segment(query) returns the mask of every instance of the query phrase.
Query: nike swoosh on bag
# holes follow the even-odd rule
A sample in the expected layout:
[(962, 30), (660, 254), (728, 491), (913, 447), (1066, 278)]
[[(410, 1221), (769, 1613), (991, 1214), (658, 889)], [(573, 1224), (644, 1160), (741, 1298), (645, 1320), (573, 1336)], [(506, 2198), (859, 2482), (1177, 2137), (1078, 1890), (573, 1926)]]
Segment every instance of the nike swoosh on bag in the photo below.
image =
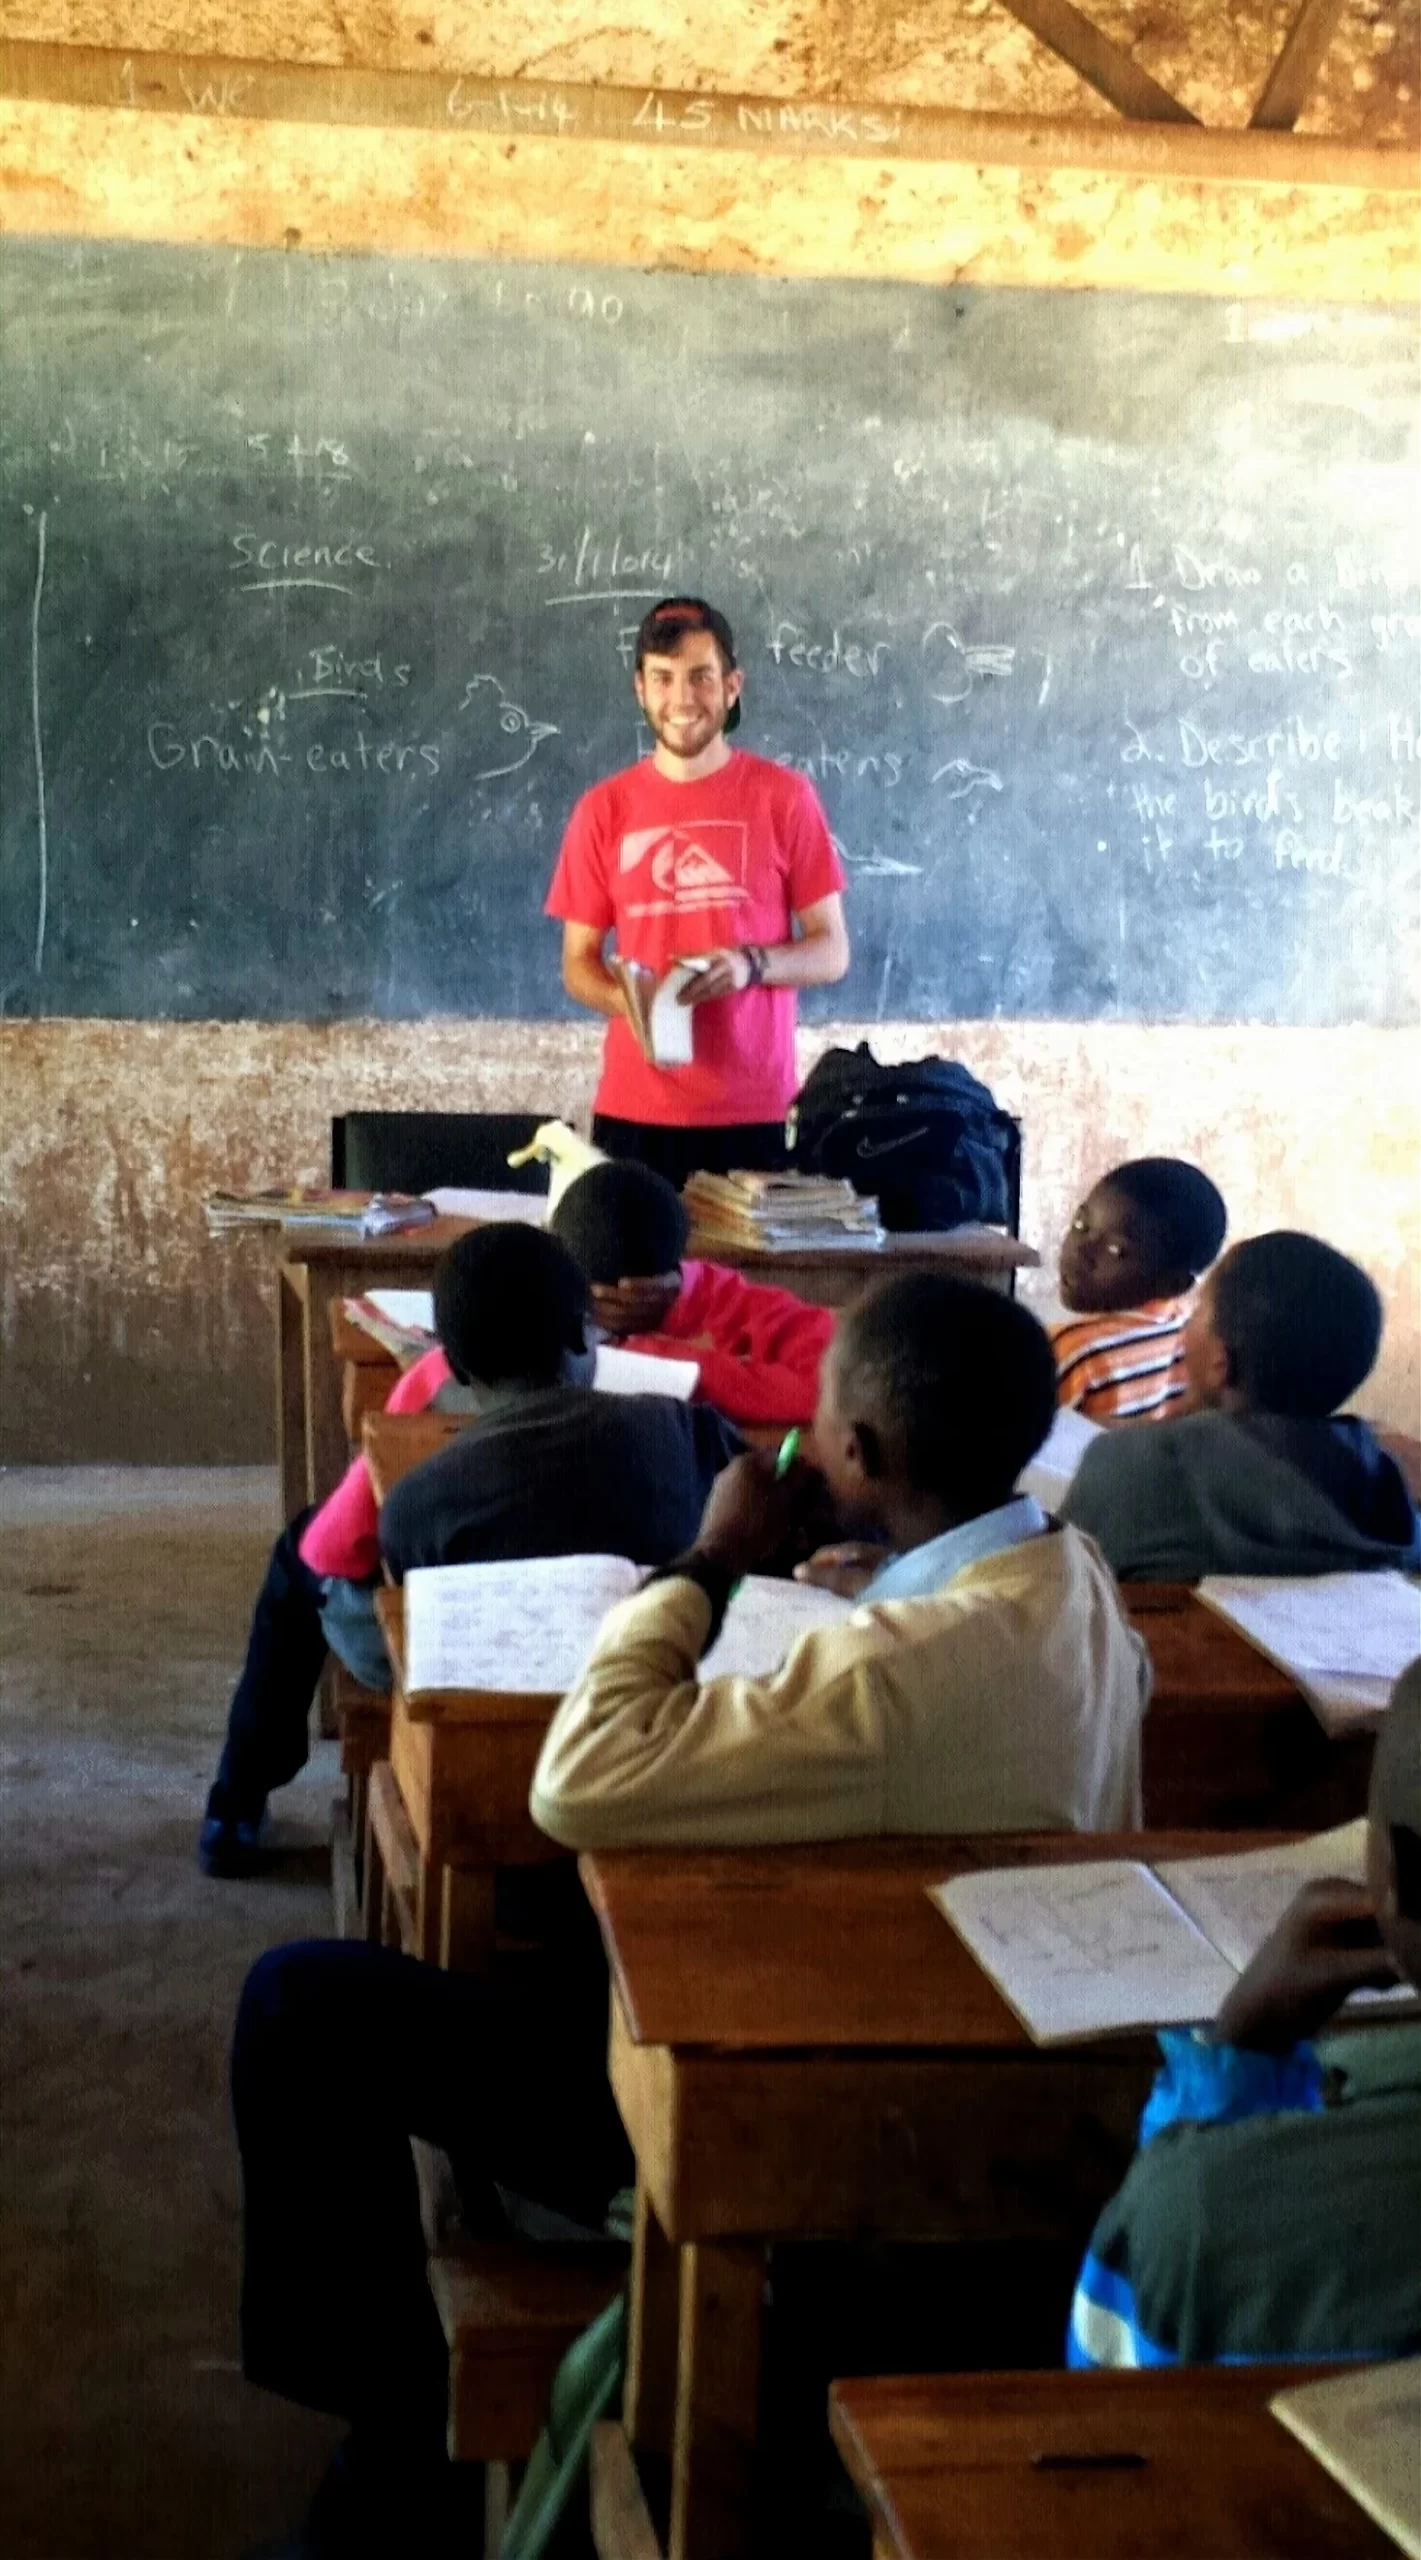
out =
[(866, 1161), (878, 1158), (912, 1144), (929, 1134), (927, 1126), (923, 1125), (886, 1140), (876, 1142), (862, 1137), (856, 1144), (856, 1156), (861, 1160)]

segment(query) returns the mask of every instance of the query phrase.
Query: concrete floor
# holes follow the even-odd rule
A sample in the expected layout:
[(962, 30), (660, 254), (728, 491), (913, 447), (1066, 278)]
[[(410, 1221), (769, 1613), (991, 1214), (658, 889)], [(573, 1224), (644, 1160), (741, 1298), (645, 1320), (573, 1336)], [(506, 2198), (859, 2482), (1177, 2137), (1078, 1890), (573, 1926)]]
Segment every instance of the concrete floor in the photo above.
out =
[(331, 1929), (325, 1842), (336, 1776), (333, 1745), (318, 1745), (304, 1777), (275, 1801), (284, 1856), (270, 1880), (217, 1885), (198, 1875), (193, 1847), (250, 1604), (276, 1520), (275, 1475), (264, 1469), (0, 1470), (2, 1723), (0, 1730), (0, 2408), (0, 2548), (9, 2560), (227, 2560), (297, 2519), (338, 2430), (245, 2386), (237, 2366), (238, 2179), (225, 2095), (229, 2025), (247, 1964), (267, 1945)]

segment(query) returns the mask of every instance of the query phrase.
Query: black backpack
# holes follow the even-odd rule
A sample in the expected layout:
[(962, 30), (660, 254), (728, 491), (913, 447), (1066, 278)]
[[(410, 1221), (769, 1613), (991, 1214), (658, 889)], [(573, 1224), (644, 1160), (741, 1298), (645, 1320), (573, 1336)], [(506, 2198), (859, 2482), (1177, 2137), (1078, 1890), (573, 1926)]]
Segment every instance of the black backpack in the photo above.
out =
[(897, 1066), (881, 1064), (863, 1042), (854, 1051), (833, 1047), (819, 1060), (791, 1107), (785, 1128), (790, 1170), (849, 1180), (857, 1191), (878, 1197), (883, 1225), (893, 1231), (935, 1231), (973, 1222), (1015, 1228), (1019, 1190), (1020, 1124), (997, 1106), (989, 1089), (957, 1062), (928, 1058)]

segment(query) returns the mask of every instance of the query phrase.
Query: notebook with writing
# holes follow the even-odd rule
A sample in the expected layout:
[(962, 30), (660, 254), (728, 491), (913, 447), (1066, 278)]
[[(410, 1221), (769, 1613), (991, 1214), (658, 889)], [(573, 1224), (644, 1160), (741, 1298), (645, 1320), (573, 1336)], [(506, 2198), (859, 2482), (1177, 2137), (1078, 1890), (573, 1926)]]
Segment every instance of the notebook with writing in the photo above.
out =
[[(1150, 1864), (1119, 1860), (989, 1870), (960, 1876), (928, 1888), (933, 1899), (1036, 2042), (1046, 2044), (1209, 2019), (1305, 1882), (1314, 1876), (1364, 1881), (1365, 1819), (1335, 1830), (1264, 1849)], [(1347, 2007), (1416, 2006), (1409, 1986), (1396, 1992), (1362, 1993)]]
[(1421, 1652), (1421, 1585), (1395, 1570), (1384, 1570), (1292, 1578), (1209, 1576), (1198, 1585), (1198, 1598), (1228, 1620), (1299, 1686), (1330, 1736), (1376, 1724), (1385, 1710), (1397, 1677)]

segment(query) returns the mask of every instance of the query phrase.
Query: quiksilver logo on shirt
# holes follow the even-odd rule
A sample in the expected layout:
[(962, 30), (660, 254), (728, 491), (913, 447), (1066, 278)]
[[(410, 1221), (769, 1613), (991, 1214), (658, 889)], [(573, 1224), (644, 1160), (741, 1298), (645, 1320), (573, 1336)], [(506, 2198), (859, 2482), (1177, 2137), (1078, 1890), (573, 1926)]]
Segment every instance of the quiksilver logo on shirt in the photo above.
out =
[(746, 898), (747, 828), (740, 820), (707, 820), (693, 826), (663, 826), (629, 832), (620, 841), (617, 870), (622, 877), (644, 868), (655, 897), (629, 900), (625, 910), (630, 915), (684, 912), (737, 904)]

